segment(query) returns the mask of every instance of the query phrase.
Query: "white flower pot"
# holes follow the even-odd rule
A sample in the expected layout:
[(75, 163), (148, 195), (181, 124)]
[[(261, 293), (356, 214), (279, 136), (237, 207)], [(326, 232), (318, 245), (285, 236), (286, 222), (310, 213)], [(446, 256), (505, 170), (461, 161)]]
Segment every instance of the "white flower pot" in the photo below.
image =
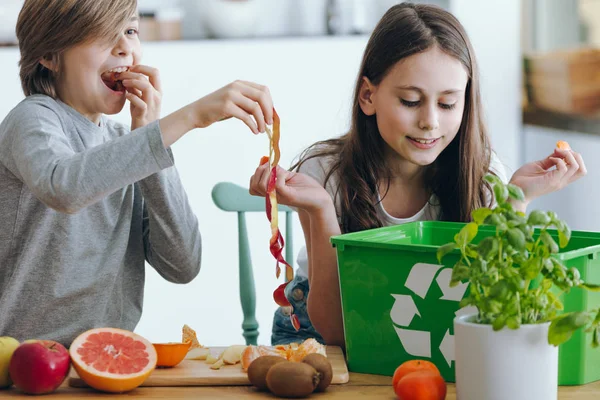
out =
[(549, 344), (547, 339), (549, 323), (525, 325), (516, 330), (505, 328), (497, 332), (493, 331), (492, 326), (473, 323), (476, 315), (472, 314), (455, 317), (454, 324), (456, 388), (458, 400), (556, 400), (558, 383), (558, 348)]

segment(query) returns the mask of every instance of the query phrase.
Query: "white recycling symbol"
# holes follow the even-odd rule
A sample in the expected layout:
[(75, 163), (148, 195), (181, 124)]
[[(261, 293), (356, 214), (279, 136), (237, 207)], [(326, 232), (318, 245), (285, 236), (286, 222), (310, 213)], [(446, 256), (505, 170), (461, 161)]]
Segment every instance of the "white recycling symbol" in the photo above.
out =
[[(397, 334), (406, 352), (412, 356), (431, 358), (432, 350), (430, 332), (407, 329), (410, 325), (415, 315), (421, 316), (411, 295), (397, 294), (390, 294), (395, 300), (390, 313)], [(453, 268), (437, 264), (416, 263), (411, 269), (405, 283), (405, 287), (421, 298), (425, 298), (436, 275), (436, 281), (443, 294), (441, 300), (460, 302), (468, 286), (468, 283), (461, 283), (455, 287), (449, 287)], [(450, 368), (454, 358), (454, 337), (448, 328), (439, 348)], [(455, 315), (462, 315), (476, 311), (476, 307), (466, 307), (457, 311)]]

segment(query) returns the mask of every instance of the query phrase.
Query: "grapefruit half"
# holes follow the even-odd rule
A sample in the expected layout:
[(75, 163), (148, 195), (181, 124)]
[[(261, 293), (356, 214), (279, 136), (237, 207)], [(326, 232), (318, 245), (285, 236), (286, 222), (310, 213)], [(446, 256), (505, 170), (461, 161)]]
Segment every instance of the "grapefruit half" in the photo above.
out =
[(155, 348), (148, 340), (130, 331), (113, 328), (95, 328), (87, 331), (78, 336), (71, 345), (69, 350), (72, 362), (81, 379), (92, 388), (103, 391), (117, 393), (129, 391), (141, 385), (155, 368), (157, 361), (157, 354)]

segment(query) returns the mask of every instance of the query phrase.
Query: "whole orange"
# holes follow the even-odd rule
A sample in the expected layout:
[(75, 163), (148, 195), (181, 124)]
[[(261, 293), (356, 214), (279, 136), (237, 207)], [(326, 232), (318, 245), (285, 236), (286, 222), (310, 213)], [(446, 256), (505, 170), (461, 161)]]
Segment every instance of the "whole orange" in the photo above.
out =
[(409, 373), (399, 380), (394, 387), (395, 392), (399, 400), (444, 400), (446, 396), (446, 384), (443, 378), (436, 372), (428, 370), (421, 370)]
[(403, 363), (396, 369), (393, 376), (392, 385), (395, 387), (398, 381), (403, 377), (409, 373), (422, 370), (426, 370), (434, 372), (439, 375), (440, 373), (437, 367), (431, 362), (424, 360), (411, 360)]

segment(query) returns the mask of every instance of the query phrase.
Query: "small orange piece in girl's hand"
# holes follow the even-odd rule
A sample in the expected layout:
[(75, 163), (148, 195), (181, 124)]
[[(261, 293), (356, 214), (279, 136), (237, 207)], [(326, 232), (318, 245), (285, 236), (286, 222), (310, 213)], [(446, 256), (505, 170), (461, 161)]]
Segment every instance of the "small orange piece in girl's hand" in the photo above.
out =
[(556, 148), (562, 150), (571, 150), (570, 145), (565, 141), (559, 140), (556, 144)]
[(398, 381), (394, 387), (394, 390), (399, 400), (444, 400), (446, 397), (447, 388), (444, 379), (436, 372), (428, 370), (419, 370), (408, 374)]
[(267, 156), (262, 156), (260, 160), (260, 164), (261, 166), (269, 162), (269, 157)]

